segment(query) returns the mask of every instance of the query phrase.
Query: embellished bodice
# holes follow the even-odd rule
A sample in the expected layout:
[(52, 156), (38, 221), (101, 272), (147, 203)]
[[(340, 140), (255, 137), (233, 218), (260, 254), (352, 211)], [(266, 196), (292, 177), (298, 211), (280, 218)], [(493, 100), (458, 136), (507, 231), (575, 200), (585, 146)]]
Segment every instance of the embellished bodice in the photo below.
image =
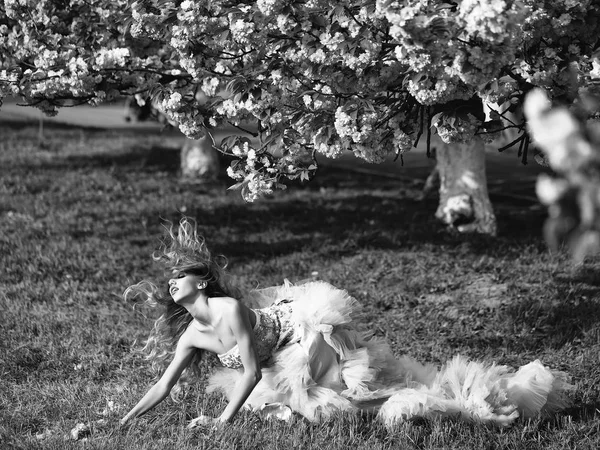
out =
[[(253, 329), (255, 346), (258, 357), (261, 363), (268, 361), (275, 351), (294, 340), (294, 328), (291, 319), (292, 309), (289, 301), (284, 300), (266, 308), (252, 310), (255, 314), (256, 318), (256, 322)], [(230, 368), (238, 368), (242, 367), (242, 363), (238, 345), (237, 344), (228, 351), (217, 356), (223, 365)]]

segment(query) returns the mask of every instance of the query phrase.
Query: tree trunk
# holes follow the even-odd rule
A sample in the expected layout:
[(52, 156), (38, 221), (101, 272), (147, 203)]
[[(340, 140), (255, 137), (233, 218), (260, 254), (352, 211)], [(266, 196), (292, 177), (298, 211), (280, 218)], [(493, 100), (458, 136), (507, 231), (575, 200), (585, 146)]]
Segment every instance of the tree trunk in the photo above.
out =
[(220, 167), (219, 157), (216, 150), (212, 146), (212, 142), (208, 135), (204, 138), (196, 140), (188, 139), (182, 148), (181, 153), (181, 173), (182, 177), (190, 181), (201, 183), (215, 181), (219, 175)]
[(437, 148), (437, 170), (439, 170), (440, 184), (440, 200), (436, 215), (441, 220), (461, 232), (477, 232), (492, 235), (496, 234), (496, 220), (488, 193), (485, 166), (485, 151), (483, 141), (476, 136), (470, 143), (462, 144), (442, 145)]

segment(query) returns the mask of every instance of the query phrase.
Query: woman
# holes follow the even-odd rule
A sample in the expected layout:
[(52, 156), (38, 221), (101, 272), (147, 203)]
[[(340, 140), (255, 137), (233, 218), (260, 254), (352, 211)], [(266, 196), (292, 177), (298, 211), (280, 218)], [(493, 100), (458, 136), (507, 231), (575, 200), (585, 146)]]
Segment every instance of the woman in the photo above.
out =
[(326, 418), (336, 411), (377, 410), (377, 418), (389, 425), (414, 417), (453, 416), (468, 420), (508, 425), (518, 417), (531, 417), (560, 410), (568, 404), (566, 374), (546, 369), (538, 360), (515, 371), (505, 366), (489, 365), (456, 357), (439, 370), (432, 366), (424, 366), (407, 357), (396, 358), (385, 341), (358, 330), (352, 319), (359, 306), (349, 294), (324, 282), (309, 282), (294, 286), (287, 282), (282, 286), (253, 291), (238, 301), (232, 296), (221, 267), (211, 255), (192, 222), (183, 218), (177, 234), (170, 227), (167, 242), (154, 258), (174, 274), (168, 284), (168, 295), (161, 296), (159, 288), (147, 281), (127, 288), (125, 298), (142, 295), (151, 304), (162, 303), (167, 310), (157, 321), (146, 346), (153, 362), (159, 365), (168, 358), (173, 358), (159, 380), (121, 421), (125, 422), (144, 413), (166, 398), (187, 367), (196, 368), (201, 351), (216, 353), (223, 366), (209, 380), (208, 391), (222, 390), (230, 401), (218, 418), (201, 416), (191, 421), (190, 426), (227, 422), (244, 406), (266, 417), (289, 418), (293, 411), (313, 421)]

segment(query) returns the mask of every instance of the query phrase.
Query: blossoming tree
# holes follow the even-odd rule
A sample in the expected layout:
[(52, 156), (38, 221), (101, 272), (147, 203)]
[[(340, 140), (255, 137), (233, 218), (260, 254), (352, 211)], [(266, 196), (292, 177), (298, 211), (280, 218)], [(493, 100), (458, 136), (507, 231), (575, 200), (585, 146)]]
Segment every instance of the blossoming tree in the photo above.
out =
[[(471, 216), (465, 228), (494, 234), (496, 221), (487, 194), (483, 145), (507, 125), (506, 106), (518, 105), (533, 86), (545, 87), (555, 98), (571, 103), (589, 74), (600, 30), (597, 19), (600, 9), (595, 1), (553, 0), (404, 0), (259, 0), (255, 2), (193, 0), (95, 0), (6, 0), (0, 4), (0, 51), (3, 56), (0, 78), (0, 96), (14, 95), (52, 115), (59, 107), (85, 103), (96, 104), (119, 95), (149, 94), (187, 137), (198, 138), (224, 123), (256, 129), (256, 140), (234, 135), (213, 145), (236, 158), (227, 171), (249, 202), (284, 185), (283, 179), (309, 179), (318, 167), (318, 157), (335, 157), (348, 152), (373, 163), (408, 152), (421, 137), (428, 142), (433, 131), (446, 145), (436, 151), (441, 178), (439, 216), (452, 223), (457, 211), (468, 209)], [(526, 158), (529, 141), (523, 132), (514, 143)], [(211, 98), (209, 102), (197, 102), (198, 94)], [(486, 117), (482, 105), (492, 105)], [(522, 130), (522, 123), (507, 123)]]

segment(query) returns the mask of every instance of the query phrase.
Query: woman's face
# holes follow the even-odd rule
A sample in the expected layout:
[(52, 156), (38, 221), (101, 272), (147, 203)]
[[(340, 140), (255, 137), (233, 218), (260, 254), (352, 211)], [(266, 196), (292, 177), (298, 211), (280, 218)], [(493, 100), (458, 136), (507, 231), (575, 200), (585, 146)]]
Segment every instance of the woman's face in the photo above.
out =
[(182, 272), (177, 272), (169, 281), (169, 293), (175, 302), (178, 303), (187, 298), (192, 298), (196, 296), (200, 290), (199, 286), (204, 284), (199, 276)]

